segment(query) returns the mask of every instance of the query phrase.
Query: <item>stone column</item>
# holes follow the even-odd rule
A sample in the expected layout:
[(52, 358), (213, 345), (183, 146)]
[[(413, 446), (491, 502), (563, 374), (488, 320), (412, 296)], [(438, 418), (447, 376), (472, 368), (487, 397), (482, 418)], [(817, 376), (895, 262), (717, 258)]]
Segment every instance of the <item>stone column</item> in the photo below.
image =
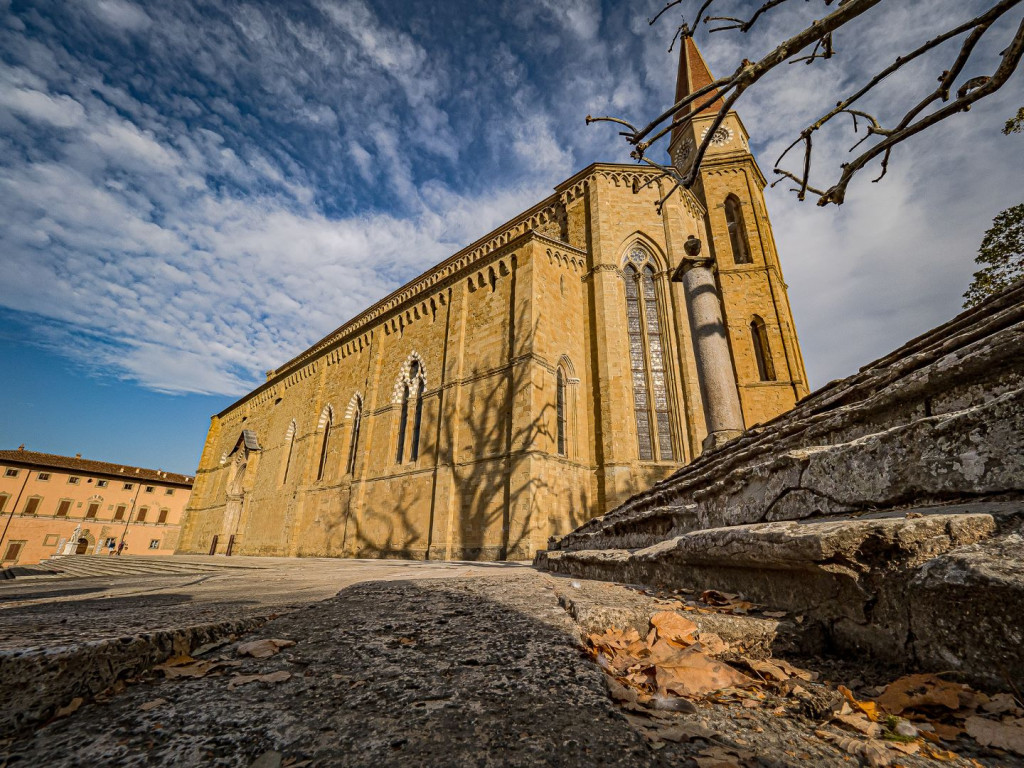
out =
[(703, 443), (703, 450), (708, 451), (741, 434), (744, 428), (733, 363), (728, 344), (715, 277), (712, 270), (713, 258), (699, 256), (701, 242), (691, 235), (683, 247), (687, 254), (673, 274), (672, 280), (683, 283), (693, 339), (694, 353), (708, 434)]

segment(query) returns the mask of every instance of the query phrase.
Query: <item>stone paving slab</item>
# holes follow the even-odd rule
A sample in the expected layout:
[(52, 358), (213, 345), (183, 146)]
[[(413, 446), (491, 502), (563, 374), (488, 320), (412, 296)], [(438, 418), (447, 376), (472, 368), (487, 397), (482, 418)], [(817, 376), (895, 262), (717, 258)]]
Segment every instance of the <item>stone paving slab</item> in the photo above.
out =
[[(746, 766), (852, 766), (857, 762), (831, 744), (814, 737), (815, 720), (728, 705), (701, 704), (695, 714), (666, 714), (688, 725), (706, 729), (706, 736), (679, 743), (648, 743), (608, 695), (603, 674), (581, 649), (578, 627), (559, 603), (560, 579), (525, 569), (509, 569), (469, 578), (361, 583), (347, 588), (335, 597), (280, 616), (244, 639), (278, 638), (296, 641), (294, 646), (263, 660), (237, 657), (233, 646), (213, 651), (207, 658), (242, 662), (221, 676), (165, 680), (156, 675), (0, 747), (0, 764), (64, 766), (368, 766), (689, 766), (715, 746), (741, 751)], [(985, 767), (1023, 765), (1022, 761), (977, 754)], [(277, 674), (278, 682), (255, 680), (233, 688), (232, 677)], [(915, 756), (899, 761), (908, 768), (935, 764)], [(613, 585), (597, 585), (586, 591), (595, 600)], [(945, 765), (968, 766), (958, 759)]]

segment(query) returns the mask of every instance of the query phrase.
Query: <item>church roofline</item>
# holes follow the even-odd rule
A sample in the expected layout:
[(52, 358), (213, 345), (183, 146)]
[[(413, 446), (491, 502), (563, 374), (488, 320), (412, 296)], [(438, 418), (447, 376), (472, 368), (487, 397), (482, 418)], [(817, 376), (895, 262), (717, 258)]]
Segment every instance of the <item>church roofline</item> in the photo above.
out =
[[(309, 363), (329, 352), (348, 339), (352, 329), (346, 334), (346, 329), (387, 301), (385, 298), (322, 339), (307, 349), (299, 356), (275, 371), (267, 381), (244, 395), (216, 414), (214, 418), (221, 418), (258, 395), (274, 387)], [(563, 251), (570, 251), (585, 257), (587, 252), (572, 245), (533, 230), (527, 230), (483, 255), (502, 255), (530, 240), (534, 240), (552, 245)], [(395, 312), (401, 312), (403, 307), (420, 294), (416, 293), (394, 306), (383, 308), (377, 313), (365, 321), (384, 321)], [(432, 286), (447, 286), (451, 281), (460, 280), (464, 273), (476, 265), (478, 261), (474, 261), (434, 282)], [(417, 281), (412, 281), (397, 292), (402, 291)]]
[[(514, 235), (509, 231), (529, 224), (531, 219), (539, 219), (545, 210), (557, 204), (563, 196), (601, 170), (651, 175), (658, 173), (655, 169), (630, 164), (594, 162), (555, 186), (554, 193), (525, 211), (510, 219), (400, 287), (326, 335), (302, 352), (275, 369), (263, 384), (251, 391), (216, 415), (220, 417), (292, 373), (302, 364), (315, 357), (339, 338), (365, 326), (389, 310), (405, 304), (412, 298), (433, 287), (446, 278), (457, 274), (483, 257), (523, 235), (532, 232), (533, 225)], [(535, 232), (536, 236), (581, 253), (586, 253), (566, 243), (548, 238)]]

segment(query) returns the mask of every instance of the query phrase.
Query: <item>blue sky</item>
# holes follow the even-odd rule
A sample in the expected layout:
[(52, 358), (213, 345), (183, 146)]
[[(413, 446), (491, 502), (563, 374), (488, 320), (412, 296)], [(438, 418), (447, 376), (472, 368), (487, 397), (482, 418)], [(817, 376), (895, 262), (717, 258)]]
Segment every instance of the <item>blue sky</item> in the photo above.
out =
[[(646, 19), (662, 1), (503, 0), (487, 3), (332, 0), (300, 2), (134, 2), (123, 0), (0, 2), (0, 362), (6, 406), (0, 421), (0, 444), (193, 472), (210, 416), (263, 379), (263, 374), (392, 289), (547, 194), (554, 184), (595, 160), (626, 161), (628, 152), (608, 126), (584, 127), (585, 114), (651, 115), (672, 93), (675, 57), (666, 51), (671, 24), (649, 29)], [(798, 203), (781, 186), (767, 196), (812, 385), (841, 376), (957, 312), (980, 237), (996, 212), (1020, 201), (1024, 139), (999, 135), (1001, 124), (1023, 101), (1020, 73), (1002, 93), (897, 152), (889, 175), (878, 185), (861, 178), (839, 210)], [(798, 128), (876, 62), (891, 60), (894, 46), (966, 17), (971, 3), (889, 1), (839, 41), (840, 58), (822, 67), (793, 66), (745, 96), (739, 107), (764, 171)], [(803, 3), (772, 18), (753, 37), (698, 37), (713, 70), (724, 73), (819, 8)], [(822, 137), (820, 169), (834, 172), (849, 135)], [(991, 65), (1010, 23), (994, 29), (977, 66)], [(879, 97), (879, 109), (915, 84), (912, 78), (894, 81)], [(909, 74), (927, 83), (944, 67), (932, 60)]]

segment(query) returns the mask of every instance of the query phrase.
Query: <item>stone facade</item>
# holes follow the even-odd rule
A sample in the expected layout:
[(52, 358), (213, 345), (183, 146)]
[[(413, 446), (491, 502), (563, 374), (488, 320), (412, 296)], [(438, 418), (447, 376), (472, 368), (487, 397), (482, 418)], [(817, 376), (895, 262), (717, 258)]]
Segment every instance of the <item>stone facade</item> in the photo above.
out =
[(28, 451), (23, 449), (0, 451), (0, 523), (3, 566), (34, 564), (58, 554), (107, 555), (111, 539), (117, 545), (124, 541), (126, 555), (172, 555), (178, 546), (181, 519), (191, 491), (192, 478), (163, 471)]
[[(275, 371), (255, 390), (212, 419), (182, 537), (180, 551), (303, 556), (391, 556), (455, 559), (528, 558), (553, 535), (563, 534), (670, 474), (700, 453), (705, 425), (682, 286), (668, 280), (689, 234), (713, 246), (746, 427), (766, 420), (789, 408), (808, 390), (762, 197), (763, 180), (748, 150), (744, 134), (717, 148), (712, 175), (727, 172), (744, 183), (727, 187), (742, 197), (750, 263), (735, 264), (719, 220), (721, 201), (686, 192), (673, 193), (659, 214), (655, 203), (669, 190), (654, 172), (633, 166), (594, 164), (556, 187), (554, 194), (378, 303)], [(764, 328), (770, 376), (755, 365), (751, 323)], [(726, 193), (709, 180), (704, 188)]]
[(742, 593), (747, 599), (799, 614), (819, 629), (827, 647), (838, 653), (862, 653), (887, 662), (927, 670), (956, 670), (977, 685), (997, 688), (1007, 680), (1024, 678), (1024, 349), (1024, 283), (1020, 282), (844, 379), (832, 382), (771, 422), (752, 429), (550, 545), (535, 561), (543, 568), (575, 577)]

